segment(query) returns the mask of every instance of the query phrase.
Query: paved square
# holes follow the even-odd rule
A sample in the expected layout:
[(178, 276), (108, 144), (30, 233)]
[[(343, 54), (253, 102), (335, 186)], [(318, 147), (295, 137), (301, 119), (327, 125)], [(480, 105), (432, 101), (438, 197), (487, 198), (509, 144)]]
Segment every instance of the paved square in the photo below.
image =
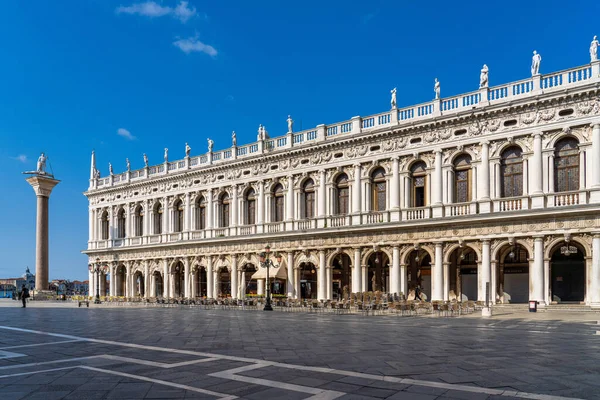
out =
[(234, 399), (460, 399), (523, 398), (546, 399), (569, 398), (600, 399), (600, 355), (599, 314), (563, 315), (549, 314), (500, 316), (487, 320), (473, 317), (448, 318), (341, 315), (178, 308), (108, 308), (32, 307), (24, 309), (4, 305), (0, 310), (0, 399)]

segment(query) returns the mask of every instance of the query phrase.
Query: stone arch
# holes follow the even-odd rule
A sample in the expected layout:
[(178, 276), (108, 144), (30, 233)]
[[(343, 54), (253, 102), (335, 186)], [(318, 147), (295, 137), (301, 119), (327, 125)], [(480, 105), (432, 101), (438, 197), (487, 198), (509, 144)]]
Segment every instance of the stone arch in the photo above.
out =
[(550, 149), (555, 147), (556, 143), (563, 139), (569, 138), (573, 138), (577, 140), (579, 145), (588, 141), (586, 138), (577, 131), (566, 128), (559, 134), (552, 138), (545, 144), (544, 149)]
[[(372, 248), (370, 248), (370, 249), (364, 252), (363, 253), (361, 259), (361, 265), (365, 265), (368, 263), (369, 257), (376, 251)], [(388, 248), (382, 246), (377, 249), (378, 252), (382, 252), (386, 254), (390, 263), (392, 262), (392, 255)]]
[(312, 263), (315, 267), (319, 267), (319, 259), (315, 252), (310, 252), (306, 253), (302, 252), (295, 256), (294, 263), (294, 269), (298, 269), (302, 263)]
[(184, 265), (183, 259), (181, 257), (177, 257), (173, 259), (168, 266), (168, 269), (169, 273), (173, 273), (174, 269), (179, 262), (181, 262), (182, 265)]
[(472, 164), (480, 160), (478, 159), (477, 155), (474, 152), (469, 149), (465, 148), (462, 149), (457, 149), (450, 154), (447, 159), (446, 165), (454, 165), (456, 158), (462, 155), (469, 155), (471, 158), (471, 162)]
[[(501, 261), (502, 257), (500, 258), (498, 257), (506, 246), (510, 244), (509, 240), (504, 240), (499, 243), (491, 250), (490, 257), (491, 261)], [(533, 249), (527, 241), (515, 238), (514, 243), (519, 245), (526, 249), (530, 258), (534, 257), (533, 256)]]
[[(559, 237), (546, 244), (544, 250), (544, 259), (551, 259), (552, 255), (558, 246), (558, 244), (565, 243), (564, 237)], [(571, 237), (569, 243), (575, 243), (581, 246), (585, 252), (585, 258), (591, 257), (592, 250), (588, 243), (580, 238), (576, 237)]]
[[(455, 243), (447, 247), (443, 255), (443, 262), (448, 263), (450, 262), (450, 258), (452, 254), (456, 249), (461, 247), (459, 243)], [(464, 245), (465, 249), (467, 247), (473, 250), (475, 253), (477, 257), (477, 261), (481, 263), (482, 257), (481, 252), (479, 248), (471, 243), (465, 242)]]
[(215, 271), (219, 271), (223, 268), (227, 268), (228, 271), (231, 271), (231, 263), (230, 256), (225, 256), (223, 257), (217, 257), (216, 261), (213, 264), (213, 268)]
[[(413, 251), (415, 251), (415, 247), (414, 246), (410, 246), (401, 251), (400, 258), (400, 263), (403, 264), (408, 264), (409, 262), (408, 258)], [(427, 245), (419, 244), (417, 249), (425, 251), (430, 257), (432, 264), (434, 261), (434, 255), (435, 253), (433, 248), (429, 245)]]
[(249, 253), (243, 255), (238, 258), (238, 269), (242, 269), (245, 265), (250, 264), (254, 265), (257, 269), (259, 266), (259, 260), (257, 255), (253, 253)]
[(391, 171), (389, 167), (386, 163), (376, 162), (372, 163), (364, 170), (363, 177), (370, 178), (371, 178), (373, 173), (378, 169), (383, 169), (386, 178), (390, 175)]
[(423, 158), (419, 157), (415, 158), (416, 157), (411, 157), (411, 159), (406, 162), (405, 167), (401, 172), (406, 173), (410, 173), (412, 168), (415, 163), (421, 162), (425, 163), (426, 169), (430, 169), (433, 167), (432, 166), (429, 159), (427, 158)]
[(339, 248), (341, 249), (336, 249), (332, 252), (326, 257), (326, 264), (327, 266), (331, 266), (336, 256), (340, 254), (346, 254), (350, 259), (350, 265), (353, 265), (354, 261), (354, 257), (353, 252), (349, 249), (345, 249)]
[[(518, 143), (514, 141), (506, 141), (502, 143), (498, 146), (498, 147), (494, 153), (493, 157), (496, 157), (501, 160), (503, 152), (510, 148), (519, 148), (522, 154), (528, 151), (524, 149), (523, 146)], [(492, 154), (490, 154), (490, 159), (492, 156)]]
[(338, 178), (342, 175), (346, 175), (349, 184), (350, 184), (352, 180), (350, 176), (345, 170), (341, 169), (337, 170), (332, 174), (331, 175), (327, 181), (326, 179), (326, 183), (329, 184), (335, 185)]

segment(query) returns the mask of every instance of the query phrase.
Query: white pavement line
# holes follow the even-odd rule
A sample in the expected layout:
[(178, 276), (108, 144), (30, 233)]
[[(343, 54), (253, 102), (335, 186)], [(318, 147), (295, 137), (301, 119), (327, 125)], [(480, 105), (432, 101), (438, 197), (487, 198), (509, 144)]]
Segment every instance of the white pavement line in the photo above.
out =
[(136, 379), (153, 383), (201, 393), (211, 395), (223, 399), (228, 400), (237, 399), (237, 396), (221, 393), (186, 385), (160, 380), (138, 375), (115, 371), (107, 370), (99, 368), (87, 366), (79, 366), (79, 368), (125, 377)]
[(27, 364), (17, 364), (5, 366), (0, 366), (0, 370), (11, 369), (17, 369), (21, 368), (38, 366), (43, 365), (58, 363), (70, 362), (83, 360), (90, 359), (98, 358), (100, 356), (89, 356), (85, 357), (79, 357), (68, 359), (55, 360), (51, 361), (31, 363)]
[(125, 357), (105, 354), (98, 357), (110, 360), (119, 361), (150, 366), (167, 369), (172, 368), (207, 362), (216, 361), (220, 359), (214, 358), (205, 358), (197, 360), (186, 361), (177, 363), (170, 364), (161, 362), (152, 361), (140, 359)]
[(69, 366), (67, 367), (63, 367), (51, 369), (35, 371), (32, 371), (20, 373), (5, 375), (0, 375), (0, 379), (19, 376), (36, 374), (41, 373), (51, 372), (63, 370), (72, 369), (79, 367), (77, 366)]
[(0, 347), (0, 350), (11, 349), (20, 348), (33, 347), (50, 345), (66, 343), (81, 342), (83, 341), (80, 339), (76, 339), (74, 340), (68, 340), (55, 342), (43, 343), (30, 344), (26, 345), (22, 345), (6, 347)]
[(181, 354), (185, 354), (241, 362), (282, 367), (284, 368), (338, 374), (348, 376), (352, 376), (375, 380), (380, 380), (408, 384), (417, 386), (436, 387), (467, 392), (485, 393), (493, 395), (501, 395), (542, 400), (573, 400), (573, 398), (536, 394), (523, 392), (512, 392), (480, 387), (436, 382), (384, 376), (318, 367), (313, 367), (281, 363), (243, 357), (227, 356), (218, 354), (151, 346), (130, 343), (80, 337), (4, 326), (0, 326), (0, 329), (5, 329), (29, 333), (33, 333), (72, 339), (78, 339), (89, 342), (106, 344), (118, 346)]
[(24, 357), (25, 355), (20, 353), (16, 353), (7, 351), (4, 351), (0, 350), (0, 359), (7, 359), (11, 358)]

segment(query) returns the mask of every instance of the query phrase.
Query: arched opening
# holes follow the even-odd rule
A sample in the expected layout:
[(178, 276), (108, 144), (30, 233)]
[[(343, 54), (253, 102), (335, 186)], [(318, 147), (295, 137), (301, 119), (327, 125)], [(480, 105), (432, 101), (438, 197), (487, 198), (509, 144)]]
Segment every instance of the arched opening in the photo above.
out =
[(143, 236), (144, 232), (144, 210), (142, 206), (138, 205), (135, 210), (134, 215), (134, 235), (138, 237)]
[(449, 289), (455, 291), (458, 301), (473, 300), (478, 300), (478, 262), (477, 255), (472, 248), (466, 246), (460, 247), (454, 250), (450, 258), (450, 273), (449, 271), (450, 282)]
[(241, 297), (245, 297), (248, 295), (254, 296), (258, 294), (257, 281), (255, 278), (253, 281), (252, 277), (257, 270), (256, 266), (253, 264), (246, 264), (242, 269), (240, 286), (242, 290)]
[(412, 207), (422, 207), (426, 206), (426, 201), (427, 173), (426, 166), (425, 162), (421, 161), (417, 161), (412, 165), (410, 169), (412, 185), (411, 201)]
[(173, 291), (172, 296), (176, 298), (181, 298), (185, 296), (185, 272), (183, 263), (179, 261), (173, 267), (171, 276), (173, 280), (171, 286)]
[(382, 168), (377, 168), (372, 172), (371, 177), (371, 211), (386, 211), (387, 187), (385, 175), (385, 170)]
[(145, 294), (145, 286), (144, 277), (141, 271), (137, 271), (134, 273), (133, 288), (133, 296), (142, 296), (142, 298)]
[(215, 297), (230, 297), (231, 293), (231, 286), (230, 273), (227, 267), (220, 267), (216, 272), (216, 286), (215, 284), (216, 292)]
[(182, 232), (184, 225), (184, 203), (180, 200), (176, 200), (173, 205), (173, 232)]
[(158, 271), (154, 271), (152, 275), (152, 277), (153, 293), (154, 297), (162, 297), (164, 292), (163, 278), (160, 272)]
[(562, 192), (579, 190), (580, 186), (579, 178), (580, 174), (579, 170), (580, 168), (579, 161), (580, 161), (578, 140), (572, 137), (567, 137), (558, 141), (555, 146), (554, 173), (554, 188), (556, 192)]
[(228, 193), (224, 193), (219, 200), (219, 227), (228, 227), (230, 223), (230, 201)]
[(334, 257), (332, 264), (332, 296), (334, 300), (348, 299), (352, 291), (352, 279), (351, 260), (349, 256), (343, 252)]
[(333, 203), (335, 208), (333, 214), (338, 215), (347, 215), (349, 211), (349, 187), (348, 176), (344, 173), (339, 175), (336, 179), (335, 184), (335, 194)]
[(454, 202), (459, 203), (470, 202), (472, 198), (471, 187), (472, 178), (471, 157), (467, 154), (461, 154), (454, 161)]
[(271, 220), (274, 222), (282, 222), (284, 219), (284, 210), (285, 206), (284, 201), (284, 190), (282, 184), (277, 184), (273, 189), (272, 196), (273, 194), (272, 215), (273, 219)]
[(207, 204), (206, 200), (202, 195), (195, 201), (195, 230), (204, 230), (206, 227), (206, 214)]
[(585, 263), (585, 253), (583, 249), (579, 244), (573, 243), (562, 243), (555, 248), (552, 254), (550, 263), (551, 287), (552, 301), (561, 303), (568, 302), (582, 302), (585, 298), (585, 284), (586, 280)]
[(498, 272), (498, 292), (501, 303), (527, 303), (529, 299), (529, 255), (527, 249), (516, 243), (515, 244), (506, 246), (500, 253), (500, 260)]
[(122, 208), (121, 207), (117, 213), (117, 233), (116, 237), (119, 239), (125, 238), (126, 232), (126, 214), (124, 209)]
[(416, 288), (419, 287), (421, 300), (431, 299), (431, 257), (427, 251), (423, 249), (414, 249), (409, 255), (407, 270), (407, 278), (408, 292), (407, 299), (411, 300), (415, 299), (416, 293)]
[(315, 190), (314, 183), (312, 179), (307, 179), (302, 186), (301, 201), (302, 199), (302, 217), (305, 219), (309, 219), (314, 218), (315, 214)]
[(120, 297), (124, 297), (126, 294), (126, 270), (125, 266), (121, 265), (117, 268), (116, 274), (116, 278), (115, 285), (116, 296)]
[(245, 225), (254, 225), (256, 222), (256, 195), (255, 190), (251, 188), (246, 191), (245, 197)]
[(301, 299), (317, 299), (317, 273), (316, 268), (310, 261), (305, 263), (301, 263), (299, 270), (300, 296)]
[(194, 270), (193, 277), (194, 281), (193, 283), (194, 287), (193, 294), (194, 297), (207, 297), (207, 276), (205, 267), (201, 266), (197, 266)]
[(109, 216), (107, 211), (106, 210), (102, 213), (101, 220), (101, 239), (104, 240), (108, 240), (109, 238)]
[(518, 197), (523, 195), (523, 161), (521, 148), (517, 146), (513, 146), (506, 149), (502, 152), (500, 164), (501, 170), (501, 197)]
[(163, 211), (164, 211), (161, 203), (159, 202), (158, 201), (154, 207), (153, 229), (153, 234), (161, 234), (163, 231)]
[(388, 292), (389, 284), (389, 259), (386, 253), (379, 251), (371, 253), (367, 262), (368, 267), (367, 284), (367, 291), (375, 292), (377, 291), (384, 292)]

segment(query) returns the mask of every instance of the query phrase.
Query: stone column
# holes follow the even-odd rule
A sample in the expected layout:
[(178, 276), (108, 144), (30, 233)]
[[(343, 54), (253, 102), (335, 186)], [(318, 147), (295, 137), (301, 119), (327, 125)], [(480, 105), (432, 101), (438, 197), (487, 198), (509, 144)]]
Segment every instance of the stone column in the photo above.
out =
[(361, 265), (361, 287), (363, 291), (368, 291), (368, 265)]
[(294, 257), (293, 252), (287, 252), (287, 296), (290, 298), (297, 298), (297, 293), (295, 293), (295, 280), (293, 267), (294, 261)]
[(450, 288), (449, 290), (450, 280), (449, 273), (450, 267), (450, 263), (444, 261), (443, 266), (443, 300), (448, 302), (449, 298), (449, 294)]
[(590, 186), (592, 190), (590, 197), (590, 203), (600, 203), (600, 122), (592, 123), (592, 146), (590, 154), (592, 167), (591, 172), (590, 181)]
[(477, 300), (485, 302), (485, 293), (486, 283), (490, 283), (490, 294), (491, 292), (491, 281), (490, 276), (491, 276), (490, 253), (490, 240), (482, 240), (482, 258), (480, 263), (478, 263), (478, 291)]
[(163, 263), (163, 297), (165, 298), (169, 298), (169, 271), (168, 260), (164, 258)]
[[(231, 212), (231, 222), (229, 226), (234, 228), (237, 227), (238, 223), (238, 194), (237, 185), (233, 185), (232, 188)], [(235, 228), (233, 233), (231, 234), (235, 234)]]
[(352, 292), (355, 293), (361, 292), (361, 248), (354, 248), (354, 258), (352, 268)]
[(530, 193), (532, 197), (532, 208), (544, 208), (544, 202), (542, 187), (543, 183), (543, 173), (542, 150), (542, 141), (541, 132), (534, 133), (534, 139), (533, 148), (534, 152), (529, 165), (529, 170), (530, 176), (529, 183)]
[(127, 262), (126, 268), (125, 285), (125, 297), (133, 297), (132, 291), (131, 278), (131, 274), (132, 264), (131, 262)]
[(233, 299), (237, 299), (238, 297), (238, 276), (237, 257), (234, 253), (231, 257), (232, 262), (231, 263), (230, 283), (231, 285), (231, 298)]
[(398, 246), (393, 246), (392, 251), (392, 267), (390, 273), (390, 279), (391, 283), (389, 293), (401, 293), (402, 291), (400, 283), (400, 251)]
[(407, 289), (407, 264), (402, 263), (401, 265), (400, 263), (400, 290), (399, 294), (401, 293), (406, 297), (408, 296)]
[(324, 250), (319, 250), (319, 258), (318, 281), (318, 300), (325, 300), (326, 298), (326, 259)]
[(443, 243), (436, 243), (435, 246), (434, 265), (432, 268), (432, 290), (431, 292), (432, 296), (431, 301), (439, 301), (443, 300)]
[(49, 262), (49, 249), (48, 245), (49, 239), (48, 234), (49, 228), (48, 207), (49, 199), (52, 189), (61, 181), (41, 175), (35, 175), (26, 179), (28, 183), (32, 186), (37, 198), (36, 223), (36, 268), (35, 287), (37, 291), (44, 291), (48, 290)]
[(354, 164), (354, 182), (352, 186), (352, 225), (360, 225), (361, 201), (361, 168), (360, 164)]
[(329, 265), (326, 268), (326, 299), (328, 300), (332, 300), (332, 269)]
[(326, 171), (323, 169), (319, 171), (319, 177), (318, 200), (317, 207), (318, 205), (317, 213), (318, 219), (318, 223), (317, 227), (322, 229), (325, 225), (326, 209)]
[[(443, 217), (442, 196), (443, 188), (442, 165), (442, 152), (440, 148), (435, 151), (435, 160), (432, 189), (432, 194), (431, 198), (432, 202), (432, 217)], [(408, 190), (410, 191), (410, 186)]]
[(212, 256), (208, 256), (208, 264), (206, 268), (207, 283), (207, 298), (214, 298), (214, 284), (213, 265), (213, 261)]
[(144, 295), (145, 299), (150, 297), (149, 289), (150, 285), (149, 268), (149, 262), (148, 260), (144, 260)]
[(285, 199), (286, 205), (286, 230), (293, 230), (294, 210), (294, 180), (292, 175), (287, 177), (288, 182), (287, 195)]
[(263, 225), (265, 221), (265, 203), (264, 182), (260, 180), (257, 184), (258, 188), (257, 211), (257, 222), (256, 220), (257, 228), (257, 233), (263, 233)]
[(189, 298), (190, 296), (190, 261), (189, 257), (185, 257), (183, 258), (184, 268), (184, 297)]
[[(212, 189), (209, 189), (207, 194), (206, 215), (206, 230), (209, 231), (213, 228), (214, 224), (213, 223), (213, 214), (214, 209), (213, 200), (213, 196)], [(209, 235), (211, 234), (207, 232), (208, 236)]]
[(258, 279), (257, 282), (257, 295), (261, 296), (265, 296), (265, 279)]
[(392, 222), (400, 220), (400, 212), (399, 214), (400, 206), (399, 171), (399, 157), (395, 155), (392, 159), (392, 175), (390, 179), (390, 203), (391, 217), (390, 219)]
[(185, 194), (185, 206), (184, 225), (183, 230), (186, 232), (190, 232), (192, 225), (191, 201), (190, 194), (189, 192)]
[[(596, 232), (593, 237), (592, 242), (592, 264), (590, 273), (589, 286), (588, 303), (592, 306), (596, 307), (600, 307), (600, 233)], [(600, 173), (600, 171), (596, 171), (596, 174)]]
[(544, 303), (544, 289), (545, 285), (544, 280), (544, 249), (543, 236), (534, 237), (534, 244), (533, 267), (529, 274), (530, 278), (530, 300), (534, 300), (539, 301), (542, 306)]
[(489, 149), (489, 142), (485, 141), (481, 143), (481, 161), (480, 168), (478, 168), (478, 174), (477, 178), (479, 182), (478, 186), (479, 190), (478, 200), (479, 202), (479, 213), (491, 213), (490, 188), (490, 172)]

